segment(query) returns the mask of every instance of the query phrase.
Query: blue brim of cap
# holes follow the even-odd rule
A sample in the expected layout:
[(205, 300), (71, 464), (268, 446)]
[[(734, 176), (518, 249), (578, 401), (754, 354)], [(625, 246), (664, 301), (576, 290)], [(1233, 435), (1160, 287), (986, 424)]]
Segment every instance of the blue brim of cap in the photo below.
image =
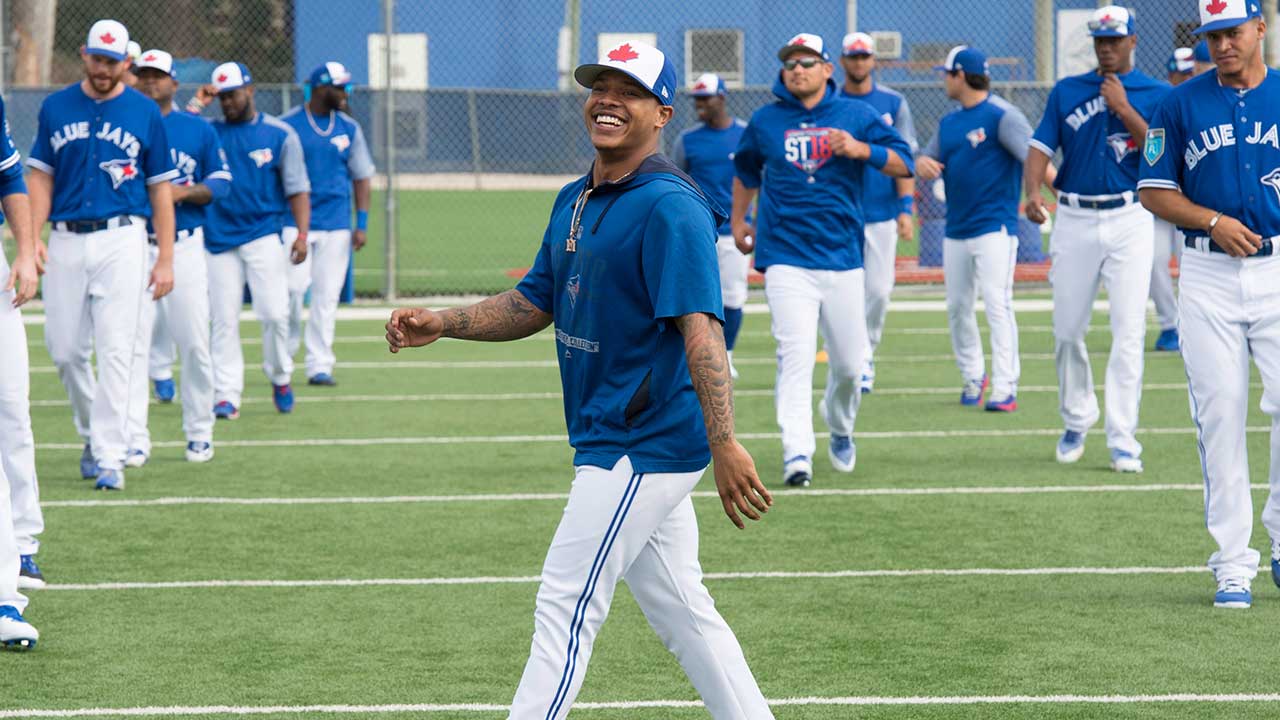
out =
[(689, 96), (696, 98), (705, 98), (722, 96), (724, 93), (716, 92), (691, 92)]
[(127, 57), (127, 53), (118, 53), (103, 49), (86, 48), (86, 54), (98, 55), (119, 61), (123, 60)]
[(842, 53), (843, 58), (844, 57), (872, 56), (875, 53), (868, 51), (859, 50), (851, 52)]
[(1209, 32), (1228, 29), (1244, 24), (1253, 19), (1260, 17), (1260, 15), (1250, 15), (1244, 18), (1225, 19), (1206, 23), (1192, 32), (1197, 35)]
[(944, 65), (935, 65), (932, 70), (943, 72), (950, 72), (952, 69)]
[(1093, 37), (1128, 37), (1130, 33), (1117, 30), (1100, 30), (1098, 31), (1094, 31), (1089, 34)]
[(663, 98), (655, 92), (638, 76), (626, 70), (608, 65), (598, 64), (585, 64), (577, 67), (574, 71), (574, 77), (580, 86), (590, 89), (591, 86), (601, 73), (611, 70), (620, 72), (630, 77), (647, 90), (661, 103), (665, 105), (671, 105), (671, 102)]

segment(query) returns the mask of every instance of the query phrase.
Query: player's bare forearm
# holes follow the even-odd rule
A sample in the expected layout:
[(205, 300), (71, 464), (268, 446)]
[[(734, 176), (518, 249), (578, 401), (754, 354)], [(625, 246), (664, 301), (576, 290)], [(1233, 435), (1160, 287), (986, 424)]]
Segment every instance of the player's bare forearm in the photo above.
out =
[(1047, 170), (1051, 159), (1036, 147), (1032, 146), (1028, 151), (1024, 167), (1024, 192), (1029, 197), (1038, 197), (1041, 185), (1045, 183)]
[(897, 197), (914, 197), (916, 184), (915, 177), (902, 177), (894, 179), (894, 183)]
[(34, 258), (36, 248), (35, 237), (31, 223), (31, 207), (28, 193), (11, 193), (1, 198), (0, 202), (5, 218), (9, 223), (11, 231), (15, 239), (17, 258)]
[(701, 404), (709, 444), (714, 449), (735, 440), (733, 390), (722, 326), (716, 319), (704, 313), (694, 313), (673, 319), (684, 338), (685, 352), (693, 386)]
[(1057, 169), (1052, 163), (1048, 163), (1044, 175), (1043, 188), (1052, 194), (1054, 190), (1054, 184), (1056, 181), (1057, 173)]
[(291, 212), (300, 236), (306, 236), (309, 232), (311, 208), (309, 200), (309, 193), (304, 192), (300, 192), (288, 197)]
[(443, 327), (442, 336), (459, 339), (496, 342), (520, 339), (541, 331), (552, 322), (552, 315), (537, 308), (518, 290), (513, 289), (465, 307), (448, 309), (439, 313)]
[(148, 186), (148, 191), (152, 212), (152, 224), (155, 232), (158, 251), (158, 257), (160, 261), (171, 262), (173, 255), (176, 223), (170, 182), (157, 182)]
[(1205, 229), (1212, 218), (1216, 215), (1217, 211), (1194, 203), (1181, 192), (1177, 190), (1158, 188), (1141, 188), (1139, 192), (1139, 198), (1143, 206), (1153, 214), (1179, 227)]
[(30, 214), (31, 226), (37, 234), (48, 220), (51, 210), (51, 202), (53, 186), (53, 176), (41, 170), (32, 168), (27, 175), (28, 194), (30, 205)]
[(355, 205), (357, 211), (368, 211), (370, 207), (371, 197), (371, 177), (358, 180), (354, 180), (352, 184), (354, 193)]
[(744, 223), (749, 209), (758, 194), (758, 188), (747, 188), (736, 176), (733, 181), (731, 217), (731, 224), (737, 224)]
[(1127, 106), (1116, 113), (1124, 126), (1134, 140), (1140, 143), (1145, 139), (1148, 128), (1148, 124), (1145, 118), (1131, 106)]
[(903, 159), (898, 154), (895, 150), (886, 148), (887, 152), (887, 159), (885, 165), (879, 170), (884, 174), (896, 178), (907, 178), (912, 177), (912, 172)]
[(172, 186), (173, 199), (174, 203), (185, 203), (195, 205), (209, 205), (213, 200), (213, 195), (208, 186), (202, 183), (188, 185), (176, 185)]

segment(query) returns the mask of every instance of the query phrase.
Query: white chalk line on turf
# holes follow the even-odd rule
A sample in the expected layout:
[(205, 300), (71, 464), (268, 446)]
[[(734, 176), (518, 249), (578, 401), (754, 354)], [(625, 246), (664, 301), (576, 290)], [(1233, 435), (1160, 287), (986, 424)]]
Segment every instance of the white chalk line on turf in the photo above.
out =
[[(866, 696), (769, 698), (765, 700), (772, 706), (889, 706), (956, 705), (1216, 703), (1280, 703), (1280, 694), (1213, 694), (1179, 693), (1159, 695), (1085, 695), (1070, 694), (1050, 695), (961, 696)], [(121, 708), (88, 708), (57, 710), (0, 710), (0, 718), (146, 717), (165, 716), (232, 716), (286, 714), (321, 714), (332, 715), (410, 713), (495, 713), (509, 711), (509, 704), (466, 703), (450, 704), (407, 703), (370, 705), (184, 706), (164, 706)], [(578, 702), (573, 705), (574, 712), (620, 710), (702, 708), (703, 702), (688, 700), (640, 700), (604, 702)]]

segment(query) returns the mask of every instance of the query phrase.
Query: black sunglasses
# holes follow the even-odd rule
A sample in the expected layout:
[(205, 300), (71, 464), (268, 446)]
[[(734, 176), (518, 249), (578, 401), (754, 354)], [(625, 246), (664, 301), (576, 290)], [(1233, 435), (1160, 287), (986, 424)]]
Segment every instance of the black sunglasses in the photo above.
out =
[(783, 62), (783, 67), (787, 70), (793, 70), (798, 66), (808, 69), (814, 67), (822, 62), (819, 58), (813, 57), (807, 57), (798, 59), (788, 59)]

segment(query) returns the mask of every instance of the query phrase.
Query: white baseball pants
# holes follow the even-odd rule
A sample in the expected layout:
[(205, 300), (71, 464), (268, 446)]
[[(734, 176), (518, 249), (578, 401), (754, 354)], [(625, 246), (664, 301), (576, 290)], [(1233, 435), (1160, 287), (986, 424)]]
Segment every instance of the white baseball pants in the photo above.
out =
[(717, 252), (723, 304), (725, 308), (742, 308), (746, 304), (748, 297), (748, 276), (750, 268), (750, 256), (744, 254), (737, 248), (732, 235), (724, 235), (717, 238)]
[(1153, 252), (1153, 216), (1136, 202), (1120, 208), (1105, 210), (1080, 209), (1060, 204), (1050, 241), (1053, 320), (1061, 415), (1066, 429), (1084, 433), (1098, 420), (1099, 410), (1085, 338), (1100, 282), (1105, 285), (1109, 296), (1112, 343), (1105, 379), (1107, 447), (1139, 456), (1142, 448), (1136, 439), (1144, 361), (1145, 318)]
[[(13, 606), (21, 613), (25, 608), (29, 600), (18, 591), (17, 585), (20, 569), (20, 555), (15, 535), (9, 481), (2, 467), (0, 467), (0, 606), (6, 605)], [(7, 294), (0, 293), (0, 300)]]
[(864, 249), (865, 295), (867, 342), (865, 361), (871, 361), (882, 338), (890, 300), (896, 277), (897, 219), (865, 225), (864, 233), (865, 237)]
[(561, 720), (567, 716), (585, 676), (595, 638), (607, 616), (617, 582), (624, 579), (651, 626), (680, 663), (714, 719), (739, 720), (771, 719), (773, 715), (759, 690), (736, 638), (719, 613), (703, 582), (698, 556), (698, 529), (690, 494), (704, 471), (670, 474), (636, 474), (625, 455), (612, 469), (579, 465), (561, 520), (546, 556), (537, 595), (531, 652), (510, 710), (509, 720)]
[[(8, 499), (9, 504), (0, 510), (0, 528), (9, 528), (18, 553), (24, 555), (36, 554), (39, 544), (37, 537), (44, 528), (34, 454), (34, 443), (29, 408), (29, 355), (26, 335), (19, 310), (13, 307), (14, 291), (0, 292), (0, 348), (5, 348), (0, 353), (0, 475), (7, 479), (7, 488), (0, 486), (0, 494)], [(8, 280), (10, 269), (2, 253), (0, 255), (0, 284)], [(0, 557), (6, 552), (5, 538), (0, 538)], [(4, 590), (0, 585), (0, 605), (6, 604)], [(0, 560), (0, 575), (8, 571)]]
[(207, 253), (209, 278), (210, 313), (212, 324), (211, 351), (213, 362), (215, 402), (228, 401), (239, 408), (244, 388), (244, 360), (240, 339), (239, 314), (243, 304), (243, 288), (247, 279), (252, 298), (252, 306), (262, 326), (263, 371), (273, 385), (289, 384), (293, 369), (293, 362), (287, 351), (288, 289), (287, 262), (280, 248), (280, 234), (270, 234), (223, 253)]
[(289, 323), (288, 350), (291, 358), (295, 355), (303, 339), (302, 318), (306, 290), (311, 289), (310, 315), (305, 328), (306, 357), (305, 362), (307, 376), (312, 377), (320, 373), (332, 374), (336, 363), (334, 348), (337, 308), (349, 265), (352, 242), (350, 230), (311, 231), (308, 236), (308, 255), (303, 263), (294, 265), (289, 258), (293, 243), (297, 237), (297, 228), (285, 227), (283, 233), (283, 242), (289, 279)]
[(1253, 511), (1245, 432), (1249, 398), (1250, 356), (1258, 368), (1264, 388), (1260, 408), (1271, 417), (1270, 493), (1261, 518), (1271, 538), (1280, 538), (1280, 282), (1280, 257), (1240, 259), (1187, 249), (1181, 263), (1179, 331), (1188, 380), (1191, 412), (1197, 430), (1205, 485), (1205, 519), (1208, 530), (1218, 547), (1207, 562), (1217, 579), (1255, 577), (1261, 554), (1249, 546), (1253, 529)]
[(1182, 233), (1172, 224), (1159, 218), (1154, 218), (1154, 229), (1153, 262), (1150, 290), (1150, 296), (1155, 306), (1158, 320), (1161, 330), (1176, 328), (1178, 319), (1178, 307), (1170, 265), (1171, 258), (1181, 258), (1184, 239)]
[(817, 347), (817, 333), (821, 330), (828, 359), (828, 373), (825, 393), (826, 421), (833, 435), (852, 436), (861, 396), (859, 385), (867, 342), (866, 337), (864, 272), (862, 268), (845, 271), (815, 270), (783, 265), (772, 265), (766, 271), (766, 297), (771, 316), (771, 330), (777, 344), (776, 407), (778, 424), (781, 430), (784, 460), (799, 456), (812, 459), (816, 445), (813, 423), (812, 390)]
[(1020, 372), (1020, 364), (1017, 323), (1013, 307), (1013, 285), (1018, 239), (1001, 230), (965, 240), (945, 238), (943, 245), (944, 279), (951, 341), (962, 381), (981, 379), (985, 372), (985, 360), (976, 314), (976, 301), (979, 291), (985, 303), (992, 350), (991, 399), (1003, 399), (1016, 393)]
[[(152, 348), (153, 329), (165, 327), (166, 342), (176, 341), (182, 357), (181, 399), (183, 410), (183, 430), (187, 441), (211, 442), (214, 423), (213, 407), (214, 399), (213, 372), (210, 351), (209, 290), (207, 263), (202, 229), (198, 228), (177, 243), (174, 252), (174, 289), (158, 302), (145, 296), (140, 314), (137, 340), (135, 344), (129, 407), (129, 427), (130, 447), (151, 455), (151, 441), (148, 425), (150, 392), (148, 356)], [(154, 263), (159, 248), (149, 246), (150, 263)]]
[[(146, 264), (146, 220), (135, 216), (132, 225), (83, 234), (54, 230), (49, 234), (49, 258), (43, 288), (46, 316), (46, 344), (70, 400), (78, 433), (91, 443), (92, 452), (100, 468), (121, 470), (128, 449), (127, 420), (130, 376), (139, 313), (150, 268)], [(96, 355), (98, 374), (96, 383), (89, 356)]]

